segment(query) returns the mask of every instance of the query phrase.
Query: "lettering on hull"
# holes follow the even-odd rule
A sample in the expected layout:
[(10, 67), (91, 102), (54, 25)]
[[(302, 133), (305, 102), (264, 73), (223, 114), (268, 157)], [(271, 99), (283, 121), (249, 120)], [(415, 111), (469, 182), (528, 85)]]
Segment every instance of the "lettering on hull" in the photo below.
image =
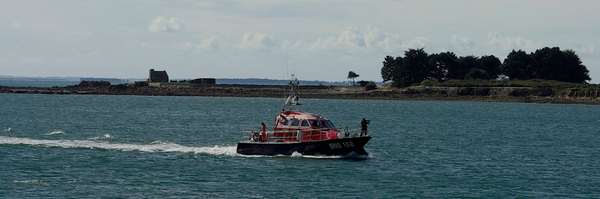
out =
[(329, 145), (330, 149), (335, 149), (350, 148), (354, 147), (354, 143), (351, 141), (346, 141), (348, 142), (344, 142), (330, 143)]

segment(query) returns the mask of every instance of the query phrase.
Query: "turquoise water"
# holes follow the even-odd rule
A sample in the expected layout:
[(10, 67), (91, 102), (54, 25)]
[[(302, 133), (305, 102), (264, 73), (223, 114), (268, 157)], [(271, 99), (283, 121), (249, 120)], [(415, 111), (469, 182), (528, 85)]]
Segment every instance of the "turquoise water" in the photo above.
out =
[(72, 198), (197, 198), (408, 198), (412, 197), (471, 198), (600, 198), (600, 143), (600, 106), (500, 103), (401, 101), (369, 100), (304, 100), (304, 111), (319, 113), (329, 118), (339, 127), (357, 127), (363, 117), (371, 120), (370, 131), (374, 138), (365, 147), (371, 158), (362, 161), (319, 157), (282, 157), (242, 156), (235, 153), (236, 141), (241, 140), (241, 130), (258, 129), (260, 122), (271, 123), (283, 103), (281, 99), (249, 98), (119, 96), (0, 94), (0, 198), (47, 197)]

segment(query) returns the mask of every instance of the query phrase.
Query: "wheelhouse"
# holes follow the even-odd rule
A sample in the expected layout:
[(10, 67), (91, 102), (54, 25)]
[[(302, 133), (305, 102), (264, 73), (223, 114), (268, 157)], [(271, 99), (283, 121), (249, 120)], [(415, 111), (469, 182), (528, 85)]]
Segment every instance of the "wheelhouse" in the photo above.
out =
[(322, 130), (327, 129), (335, 129), (335, 127), (331, 121), (327, 119), (316, 114), (307, 113), (303, 112), (298, 112), (292, 111), (284, 112), (282, 111), (279, 115), (275, 117), (275, 122), (273, 129), (277, 131), (286, 130), (295, 130), (318, 129)]
[(274, 126), (274, 132), (272, 136), (274, 138), (284, 138), (283, 141), (312, 141), (330, 139), (336, 139), (339, 137), (340, 131), (336, 129), (332, 122), (326, 118), (319, 116), (321, 115), (297, 111), (293, 111), (281, 111), (279, 115), (275, 117)]

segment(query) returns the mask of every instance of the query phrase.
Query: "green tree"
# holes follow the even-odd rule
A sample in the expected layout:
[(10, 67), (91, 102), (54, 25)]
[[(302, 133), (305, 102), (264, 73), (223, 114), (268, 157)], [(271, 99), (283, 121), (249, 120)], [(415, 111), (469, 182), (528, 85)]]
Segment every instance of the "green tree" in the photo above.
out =
[(584, 66), (576, 53), (572, 50), (561, 51), (559, 47), (554, 47), (552, 48), (546, 47), (541, 49), (536, 50), (531, 56), (534, 61), (533, 68), (533, 75), (535, 78), (547, 80), (554, 80), (566, 82), (583, 83), (591, 79), (589, 76), (589, 70)]
[(536, 78), (540, 79), (579, 83), (584, 83), (590, 80), (589, 71), (582, 63), (578, 55), (572, 50), (561, 51), (558, 47), (551, 48), (547, 47), (535, 51), (534, 53), (528, 54), (521, 50), (518, 51), (512, 50), (502, 64), (494, 55), (483, 56), (480, 58), (473, 55), (465, 56), (459, 58), (452, 52), (445, 52), (437, 54), (428, 55), (423, 49), (410, 49), (404, 52), (404, 57), (400, 56), (396, 57), (388, 56), (385, 57), (381, 71), (383, 82), (391, 81), (393, 86), (400, 87), (410, 86), (415, 83), (419, 83), (428, 79), (442, 82), (449, 79), (495, 79), (501, 77), (507, 77), (511, 79), (519, 79), (524, 80)]
[(444, 58), (448, 64), (447, 63), (448, 70), (446, 78), (449, 79), (464, 79), (465, 75), (469, 72), (469, 70), (464, 69), (460, 62), (458, 57), (453, 53), (446, 53), (445, 58)]
[(432, 78), (438, 81), (442, 82), (448, 79), (451, 79), (452, 74), (453, 70), (456, 70), (459, 66), (458, 59), (456, 55), (452, 52), (442, 52), (444, 53), (436, 54), (432, 54), (430, 59), (432, 63), (434, 68), (432, 72)]
[(466, 80), (481, 79), (490, 79), (490, 75), (485, 70), (477, 68), (472, 68), (467, 74), (465, 78)]
[(361, 87), (365, 87), (365, 91), (373, 90), (377, 88), (376, 84), (374, 83), (376, 82), (370, 81), (366, 81), (362, 80), (357, 82)]
[(480, 59), (477, 57), (473, 55), (468, 55), (470, 56), (463, 56), (458, 59), (459, 65), (458, 71), (456, 71), (456, 76), (452, 79), (466, 79), (466, 75), (472, 70), (470, 69), (479, 68), (480, 66)]
[(349, 71), (347, 78), (350, 79), (352, 79), (353, 83), (353, 85), (355, 85), (354, 78), (356, 78), (360, 76), (353, 71)]
[(381, 70), (381, 74), (383, 81), (384, 82), (393, 81), (394, 78), (393, 77), (395, 73), (396, 69), (395, 58), (389, 55), (385, 57), (383, 62), (383, 66)]
[(383, 66), (381, 70), (381, 74), (382, 76), (383, 82), (392, 82), (392, 85), (397, 87), (401, 86), (399, 84), (401, 80), (400, 76), (401, 74), (403, 58), (399, 56), (395, 58), (391, 56), (386, 56), (386, 57), (383, 62)]
[(532, 66), (534, 62), (531, 56), (525, 52), (521, 50), (518, 51), (512, 50), (504, 61), (501, 67), (501, 72), (505, 75), (512, 79), (521, 79), (519, 80), (534, 79), (533, 72), (533, 66)]
[(491, 55), (487, 56), (482, 56), (479, 61), (480, 62), (479, 69), (483, 70), (487, 73), (488, 77), (487, 79), (497, 79), (501, 72), (500, 66), (502, 65), (501, 61), (496, 57), (494, 55)]
[(589, 71), (586, 66), (583, 65), (579, 57), (573, 49), (569, 49), (564, 51), (563, 52), (563, 67), (561, 67), (560, 73), (563, 75), (561, 81), (577, 83), (584, 83), (592, 79), (589, 76)]
[(558, 76), (561, 74), (558, 74), (561, 63), (560, 57), (562, 56), (562, 53), (558, 47), (548, 48), (550, 47), (545, 47), (537, 50), (531, 55), (534, 61), (533, 69), (533, 73), (534, 77), (538, 79), (551, 80), (559, 80)]
[(425, 52), (423, 48), (418, 49), (410, 49), (404, 52), (405, 54), (400, 72), (400, 85), (404, 87), (405, 86), (409, 86), (414, 83), (419, 83), (426, 79), (431, 78), (434, 66), (432, 64), (429, 60), (429, 55)]

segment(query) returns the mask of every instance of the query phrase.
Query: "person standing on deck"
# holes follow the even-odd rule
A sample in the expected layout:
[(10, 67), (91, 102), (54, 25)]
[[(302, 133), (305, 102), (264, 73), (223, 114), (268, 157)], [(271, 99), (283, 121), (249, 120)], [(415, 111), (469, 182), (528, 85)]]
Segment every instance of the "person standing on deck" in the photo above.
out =
[(264, 131), (262, 132), (266, 131), (266, 126), (263, 121), (262, 123), (261, 121), (261, 127), (260, 131)]
[(361, 122), (361, 136), (364, 136), (362, 135), (366, 136), (368, 133), (367, 126), (370, 122), (370, 120), (366, 120), (364, 117)]
[(262, 123), (261, 121), (260, 137), (260, 141), (267, 141), (267, 136), (265, 130), (266, 132), (266, 126), (263, 121)]

